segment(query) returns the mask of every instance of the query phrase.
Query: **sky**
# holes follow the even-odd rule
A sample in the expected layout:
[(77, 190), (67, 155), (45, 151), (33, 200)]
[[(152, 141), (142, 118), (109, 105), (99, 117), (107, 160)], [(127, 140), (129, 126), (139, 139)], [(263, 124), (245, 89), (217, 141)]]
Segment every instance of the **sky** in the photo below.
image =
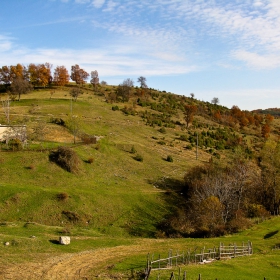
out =
[(77, 64), (89, 73), (98, 70), (100, 80), (112, 85), (118, 85), (128, 78), (132, 79), (136, 87), (138, 77), (142, 76), (146, 77), (148, 87), (181, 95), (189, 96), (192, 92), (197, 99), (210, 102), (215, 97), (219, 98), (220, 104), (230, 108), (235, 105), (244, 110), (262, 109), (280, 107), (280, 0), (2, 0), (0, 12), (0, 67), (5, 65), (51, 63), (53, 67), (64, 66), (71, 72), (71, 66)]

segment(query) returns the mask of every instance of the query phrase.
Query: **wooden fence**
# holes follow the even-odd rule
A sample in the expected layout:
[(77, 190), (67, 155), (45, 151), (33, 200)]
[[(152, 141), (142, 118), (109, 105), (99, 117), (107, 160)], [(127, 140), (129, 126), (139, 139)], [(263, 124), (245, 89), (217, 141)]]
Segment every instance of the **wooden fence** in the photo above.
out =
[(226, 246), (222, 243), (220, 243), (219, 247), (215, 247), (210, 249), (205, 249), (205, 247), (199, 251), (196, 247), (193, 251), (189, 250), (181, 252), (177, 251), (175, 253), (170, 249), (167, 257), (163, 258), (159, 254), (157, 258), (153, 255), (148, 254), (147, 258), (146, 275), (150, 273), (151, 270), (159, 270), (172, 268), (174, 266), (185, 265), (191, 263), (208, 263), (213, 261), (219, 259), (233, 258), (243, 256), (252, 255), (253, 253), (252, 243), (249, 241), (245, 245), (244, 241), (243, 244), (239, 246), (236, 243)]

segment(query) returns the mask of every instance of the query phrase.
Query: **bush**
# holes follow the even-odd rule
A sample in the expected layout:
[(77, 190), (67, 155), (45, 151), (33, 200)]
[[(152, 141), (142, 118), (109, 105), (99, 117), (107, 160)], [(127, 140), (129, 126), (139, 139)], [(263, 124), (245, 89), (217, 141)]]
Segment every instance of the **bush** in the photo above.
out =
[(120, 108), (116, 105), (117, 106), (112, 106), (112, 110), (114, 111), (118, 111), (119, 109)]
[(142, 156), (138, 154), (139, 155), (137, 155), (133, 158), (138, 161), (143, 162), (143, 157)]
[(164, 133), (166, 133), (166, 129), (163, 127), (158, 130), (160, 133), (166, 134)]
[(70, 196), (66, 193), (60, 193), (58, 194), (57, 194), (56, 198), (60, 201), (64, 201), (68, 199), (69, 197)]
[(78, 173), (81, 161), (75, 151), (67, 147), (60, 147), (56, 150), (58, 151), (52, 151), (49, 156), (50, 161), (54, 162), (61, 167), (67, 171), (73, 173)]
[(21, 150), (23, 148), (22, 144), (20, 140), (16, 138), (17, 139), (13, 139), (9, 140), (8, 145), (10, 150), (11, 148), (13, 151), (17, 150)]
[(173, 159), (171, 155), (168, 155), (166, 160), (169, 162), (173, 162)]
[(181, 135), (179, 139), (183, 141), (188, 141), (188, 136), (186, 135)]
[(59, 118), (51, 118), (50, 122), (58, 125), (65, 126), (65, 121), (63, 119)]
[(134, 146), (133, 145), (130, 152), (133, 154), (135, 154), (137, 152)]

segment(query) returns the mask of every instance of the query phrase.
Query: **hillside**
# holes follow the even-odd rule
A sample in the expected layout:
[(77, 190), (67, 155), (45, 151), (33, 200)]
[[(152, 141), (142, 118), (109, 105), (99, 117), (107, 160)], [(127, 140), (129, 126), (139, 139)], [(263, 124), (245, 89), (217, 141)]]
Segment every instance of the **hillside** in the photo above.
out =
[[(185, 202), (184, 189), (184, 177), (186, 172), (197, 166), (201, 166), (214, 160), (226, 165), (240, 149), (249, 158), (257, 157), (266, 140), (258, 123), (242, 125), (242, 117), (237, 121), (227, 118), (231, 113), (230, 109), (190, 98), (151, 89), (148, 96), (139, 94), (140, 88), (134, 88), (134, 97), (128, 100), (116, 102), (111, 98), (118, 88), (111, 86), (102, 86), (95, 93), (89, 86), (83, 89), (84, 93), (73, 102), (69, 95), (70, 86), (65, 88), (37, 89), (21, 97), (21, 101), (12, 101), (9, 110), (10, 124), (26, 124), (28, 134), (28, 145), (21, 149), (15, 144), (1, 144), (0, 161), (1, 186), (0, 191), (0, 212), (1, 230), (0, 239), (3, 244), (9, 237), (22, 246), (25, 241), (33, 248), (24, 261), (34, 260), (39, 252), (45, 250), (45, 245), (37, 243), (33, 246), (27, 238), (31, 235), (41, 235), (43, 230), (49, 240), (55, 240), (60, 234), (66, 234), (77, 238), (88, 239), (100, 248), (104, 242), (105, 247), (130, 244), (132, 237), (166, 237), (162, 226), (168, 217), (178, 216)], [(62, 146), (69, 148), (77, 153), (80, 162), (78, 171), (74, 173), (69, 172), (50, 160), (50, 153)], [(182, 101), (198, 108), (187, 130)], [(270, 125), (270, 139), (278, 139), (280, 123), (277, 118)], [(66, 252), (82, 251), (89, 249), (89, 244), (76, 248)], [(0, 115), (0, 124), (6, 124), (7, 119), (3, 109)], [(97, 136), (98, 141), (94, 143), (89, 142), (92, 136)], [(176, 226), (177, 236), (185, 236)], [(11, 251), (11, 258), (20, 257)], [(246, 112), (248, 120), (251, 113)], [(0, 99), (6, 100), (5, 94)]]

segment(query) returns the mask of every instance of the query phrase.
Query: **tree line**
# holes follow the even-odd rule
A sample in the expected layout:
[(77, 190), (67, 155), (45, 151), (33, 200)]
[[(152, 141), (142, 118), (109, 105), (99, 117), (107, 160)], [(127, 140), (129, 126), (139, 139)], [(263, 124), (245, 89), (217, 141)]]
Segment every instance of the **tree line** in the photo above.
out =
[(223, 164), (219, 161), (212, 161), (209, 163), (191, 168), (185, 175), (180, 192), (182, 195), (177, 198), (180, 202), (175, 215), (166, 219), (159, 227), (164, 235), (171, 236), (183, 236), (202, 237), (219, 236), (228, 233), (233, 233), (245, 229), (251, 225), (254, 219), (263, 219), (267, 218), (271, 215), (278, 215), (280, 210), (280, 143), (270, 140), (265, 143), (265, 144), (258, 158), (251, 160), (247, 159), (241, 151), (237, 150), (236, 154), (228, 164)]
[(71, 66), (71, 73), (69, 74), (68, 70), (63, 66), (57, 66), (54, 70), (52, 76), (52, 69), (53, 65), (49, 63), (41, 64), (36, 64), (32, 63), (27, 66), (20, 64), (8, 66), (2, 66), (0, 69), (0, 84), (4, 85), (6, 90), (11, 92), (11, 94), (17, 94), (19, 100), (22, 93), (26, 93), (34, 87), (46, 87), (52, 84), (59, 86), (64, 86), (69, 83), (70, 79), (75, 82), (79, 86), (84, 85), (89, 77), (91, 77), (90, 82), (96, 90), (96, 87), (99, 83), (99, 78), (97, 70), (91, 71), (90, 74), (80, 67), (78, 64)]

